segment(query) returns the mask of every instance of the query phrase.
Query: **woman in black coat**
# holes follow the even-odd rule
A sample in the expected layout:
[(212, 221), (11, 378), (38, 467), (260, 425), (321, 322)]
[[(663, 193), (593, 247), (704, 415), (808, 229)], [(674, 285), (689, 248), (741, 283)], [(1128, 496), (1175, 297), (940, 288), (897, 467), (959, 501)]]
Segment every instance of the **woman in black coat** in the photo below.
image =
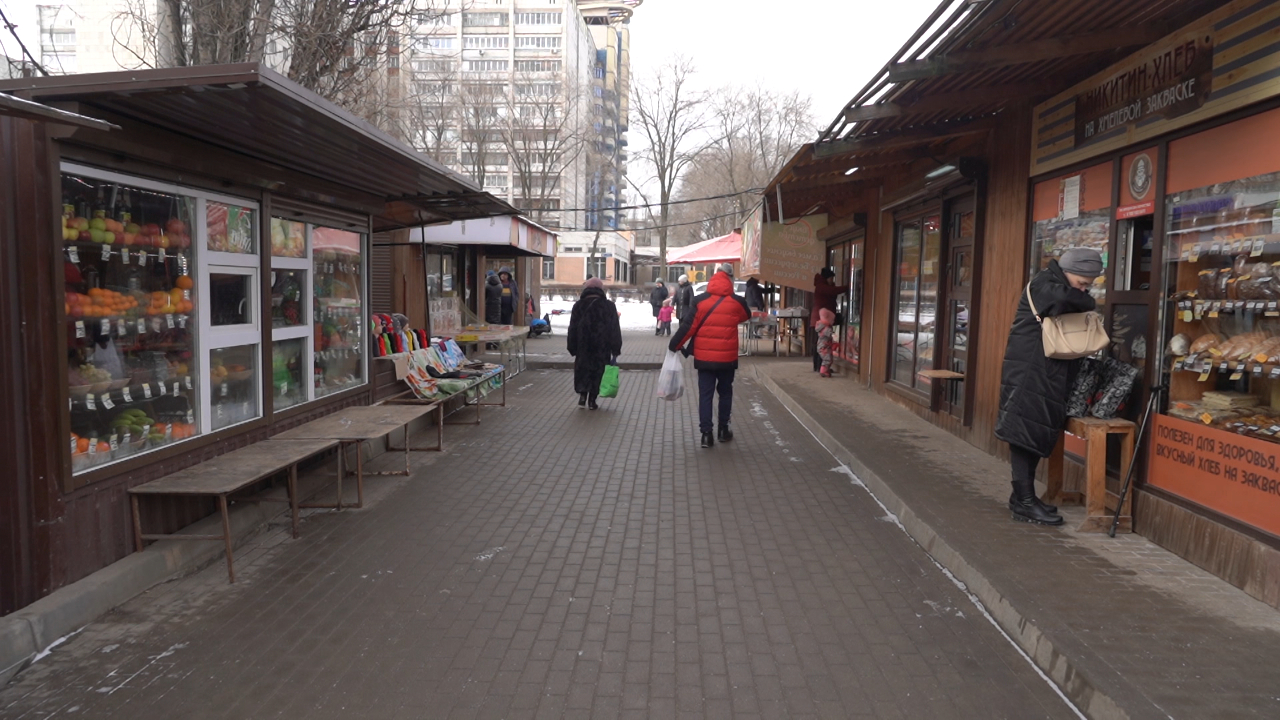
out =
[(502, 301), (502, 285), (496, 273), (489, 271), (485, 286), (485, 317), (486, 323), (496, 325), (501, 323)]
[[(653, 314), (656, 321), (664, 301), (669, 297), (669, 292), (662, 280), (658, 279), (650, 295), (650, 303), (653, 309)], [(661, 325), (659, 322), (655, 328), (660, 329)]]
[(599, 408), (596, 402), (605, 369), (611, 358), (621, 354), (622, 340), (618, 312), (615, 304), (605, 296), (603, 283), (598, 277), (587, 281), (579, 299), (572, 309), (567, 339), (567, 351), (575, 358), (574, 369), (574, 388), (579, 396), (578, 407), (587, 406), (592, 410)]
[[(1067, 418), (1066, 404), (1080, 361), (1051, 359), (1045, 356), (1040, 322), (1032, 312), (1024, 286), (1008, 340), (1002, 368), (1000, 408), (996, 436), (1010, 445), (1013, 491), (1008, 504), (1014, 519), (1050, 525), (1063, 524), (1055, 506), (1045, 504), (1035, 495), (1034, 480), (1039, 460), (1051, 454), (1064, 430)], [(1031, 279), (1029, 289), (1037, 312), (1042, 318), (1094, 310), (1097, 304), (1087, 291), (1103, 271), (1102, 259), (1095, 250), (1074, 247)]]

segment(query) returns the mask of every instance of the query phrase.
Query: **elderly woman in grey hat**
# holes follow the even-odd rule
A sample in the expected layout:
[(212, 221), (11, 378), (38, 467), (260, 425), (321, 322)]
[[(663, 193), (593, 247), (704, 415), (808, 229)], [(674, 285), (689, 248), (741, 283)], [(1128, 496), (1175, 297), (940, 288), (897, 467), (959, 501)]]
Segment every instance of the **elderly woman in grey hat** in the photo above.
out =
[[(1013, 490), (1008, 504), (1014, 519), (1046, 525), (1061, 525), (1063, 521), (1056, 508), (1041, 501), (1035, 494), (1034, 480), (1039, 460), (1051, 454), (1064, 430), (1067, 418), (1066, 403), (1081, 361), (1052, 359), (1045, 356), (1039, 318), (1091, 311), (1097, 306), (1088, 290), (1105, 270), (1098, 251), (1086, 248), (1071, 248), (1033, 277), (1027, 287), (1021, 288), (1020, 299), (1009, 336), (1002, 368), (1000, 408), (996, 436), (1010, 445)], [(1027, 289), (1039, 316), (1031, 311)]]

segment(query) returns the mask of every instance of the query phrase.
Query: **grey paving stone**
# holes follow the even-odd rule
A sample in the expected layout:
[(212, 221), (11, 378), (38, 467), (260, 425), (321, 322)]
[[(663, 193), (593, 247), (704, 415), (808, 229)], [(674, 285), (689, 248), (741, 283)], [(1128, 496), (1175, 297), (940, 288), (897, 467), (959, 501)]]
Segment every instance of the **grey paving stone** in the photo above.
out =
[(567, 371), (529, 371), (512, 384), (508, 407), (486, 412), (483, 426), (450, 429), (448, 453), (414, 458), (415, 474), (404, 480), (371, 479), (371, 503), (363, 510), (309, 515), (301, 539), (245, 550), (236, 585), (227, 585), (218, 567), (153, 589), (91, 625), (0, 691), (0, 715), (33, 718), (68, 714), (96, 718), (254, 717), (763, 718), (800, 717), (1069, 718), (1075, 715), (924, 554), (861, 489), (833, 469), (835, 462), (760, 385), (738, 376), (734, 442), (706, 450), (696, 447), (696, 407), (691, 395), (671, 404), (654, 399), (654, 371), (623, 372), (622, 395), (595, 412), (576, 409)]

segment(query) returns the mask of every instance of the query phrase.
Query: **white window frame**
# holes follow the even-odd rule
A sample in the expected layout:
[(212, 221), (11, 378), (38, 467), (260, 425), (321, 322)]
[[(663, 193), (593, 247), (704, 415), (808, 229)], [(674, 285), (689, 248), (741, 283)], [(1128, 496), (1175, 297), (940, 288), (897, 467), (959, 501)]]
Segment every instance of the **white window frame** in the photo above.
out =
[[(303, 399), (300, 403), (280, 410), (289, 410), (303, 406), (316, 400), (314, 377), (314, 344), (306, 340), (314, 336), (314, 267), (312, 257), (312, 223), (275, 216), (290, 222), (301, 222), (304, 227), (305, 249), (303, 257), (298, 258), (277, 256), (270, 256), (271, 272), (289, 270), (302, 271), (305, 275), (302, 301), (302, 325), (282, 328), (271, 327), (272, 343), (302, 339), (303, 350), (302, 354), (303, 374), (301, 380), (304, 391)], [(273, 394), (273, 412), (275, 411)]]

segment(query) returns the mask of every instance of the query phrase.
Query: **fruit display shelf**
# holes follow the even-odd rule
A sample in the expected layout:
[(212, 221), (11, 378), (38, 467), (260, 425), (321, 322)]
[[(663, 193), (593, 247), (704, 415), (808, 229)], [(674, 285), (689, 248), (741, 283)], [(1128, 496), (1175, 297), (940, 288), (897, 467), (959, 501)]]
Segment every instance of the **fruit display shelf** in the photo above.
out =
[(95, 260), (121, 262), (126, 265), (145, 265), (157, 262), (177, 261), (181, 263), (190, 263), (189, 253), (183, 249), (134, 245), (112, 244), (78, 241), (64, 243), (64, 253), (69, 261), (78, 264), (83, 261)]
[[(86, 337), (92, 334), (117, 338), (133, 338), (141, 340), (147, 336), (161, 335), (170, 331), (187, 329), (195, 321), (191, 315), (184, 313), (167, 313), (152, 315), (135, 315), (82, 318), (71, 318), (72, 328), (77, 338)], [(173, 349), (187, 349), (189, 342), (171, 343)], [(148, 348), (155, 350), (164, 349), (165, 344), (148, 343)]]
[(145, 383), (131, 383), (118, 388), (104, 390), (100, 392), (72, 392), (69, 398), (69, 407), (72, 412), (92, 412), (100, 410), (111, 410), (117, 407), (129, 407), (152, 402), (158, 398), (169, 397), (186, 397), (194, 391), (193, 378), (189, 375), (179, 377), (172, 377), (162, 381), (157, 380)]

